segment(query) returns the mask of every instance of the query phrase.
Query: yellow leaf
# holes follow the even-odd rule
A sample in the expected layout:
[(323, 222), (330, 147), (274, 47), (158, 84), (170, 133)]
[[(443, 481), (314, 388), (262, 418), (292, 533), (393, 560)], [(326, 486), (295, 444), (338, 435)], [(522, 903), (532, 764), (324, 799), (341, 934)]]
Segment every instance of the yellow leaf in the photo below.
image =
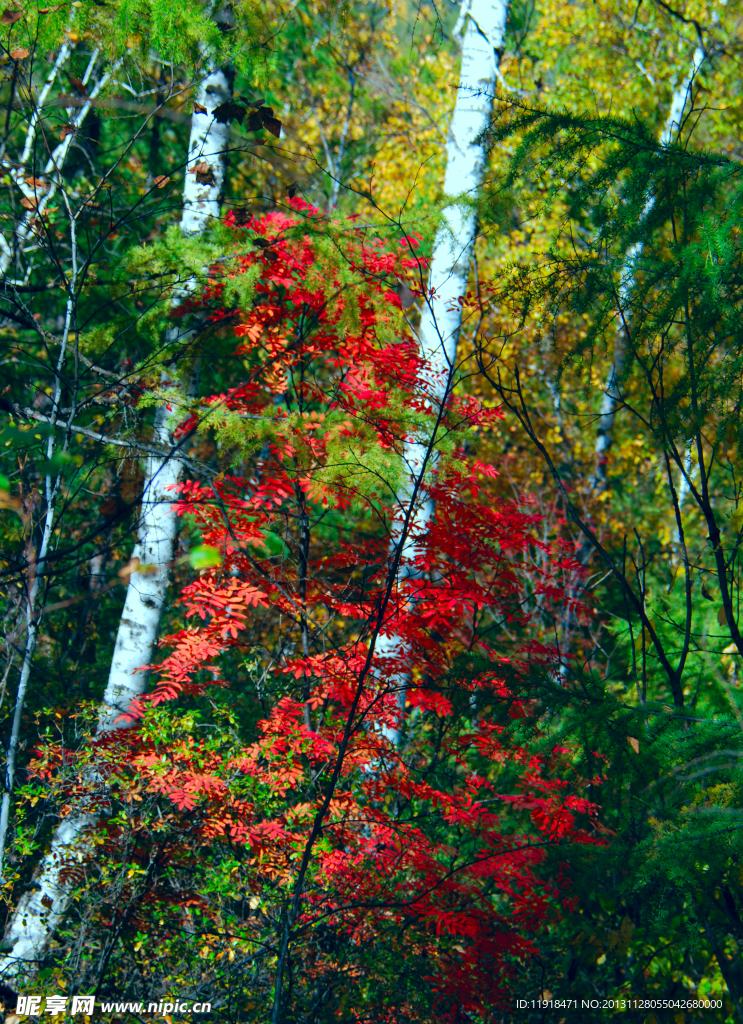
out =
[(628, 736), (627, 739), (630, 745), (636, 754), (639, 754), (640, 747), (639, 740), (632, 736)]
[(134, 557), (123, 567), (118, 571), (118, 575), (122, 580), (127, 581), (131, 575), (139, 570), (140, 566), (140, 560), (138, 557)]

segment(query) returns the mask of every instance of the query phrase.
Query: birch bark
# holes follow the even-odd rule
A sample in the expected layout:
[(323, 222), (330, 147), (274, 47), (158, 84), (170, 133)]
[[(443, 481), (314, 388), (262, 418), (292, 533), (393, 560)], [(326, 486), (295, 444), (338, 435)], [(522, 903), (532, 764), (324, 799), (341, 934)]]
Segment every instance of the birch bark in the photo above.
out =
[[(163, 371), (163, 384), (171, 391), (169, 403), (158, 408), (155, 420), (155, 441), (170, 451), (165, 458), (150, 456), (147, 460), (138, 542), (132, 557), (139, 557), (141, 569), (130, 575), (107, 686), (99, 712), (98, 736), (123, 725), (117, 719), (146, 688), (147, 676), (139, 669), (153, 660), (176, 542), (177, 520), (171, 509), (172, 495), (168, 488), (179, 480), (182, 469), (174, 429), (183, 417), (188, 385), (177, 379), (173, 366)], [(63, 919), (71, 899), (62, 874), (66, 865), (83, 861), (91, 847), (88, 832), (100, 815), (82, 808), (61, 821), (52, 838), (51, 847), (36, 869), (31, 890), (22, 896), (7, 929), (3, 945), (7, 952), (0, 960), (0, 974), (8, 980), (41, 960), (51, 935)], [(215, 120), (212, 111), (233, 96), (231, 75), (221, 69), (210, 72), (201, 84), (192, 120), (180, 227), (185, 235), (202, 234), (219, 215), (230, 127)], [(179, 305), (196, 284), (188, 280), (174, 299)], [(176, 329), (168, 332), (168, 345), (188, 339)]]
[[(122, 63), (121, 59), (114, 62), (105, 73), (99, 77), (84, 104), (73, 118), (70, 110), (70, 125), (72, 129), (52, 152), (45, 164), (42, 173), (44, 177), (52, 176), (52, 181), (41, 189), (38, 185), (30, 186), (24, 179), (28, 172), (27, 163), (32, 154), (40, 123), (41, 110), (56, 77), (70, 51), (66, 43), (61, 49), (42, 91), (30, 122), (20, 163), (12, 168), (12, 176), (25, 198), (32, 200), (36, 207), (27, 211), (16, 226), (12, 246), (0, 236), (0, 278), (4, 277), (10, 269), (14, 260), (33, 240), (34, 228), (39, 218), (56, 194), (60, 181), (59, 175), (66, 159), (75, 134), (83, 124), (95, 101)], [(97, 48), (92, 54), (82, 81), (87, 86), (100, 54)]]
[[(455, 34), (465, 25), (458, 91), (447, 138), (444, 194), (452, 198), (445, 207), (435, 239), (429, 274), (429, 291), (419, 329), (420, 352), (425, 364), (424, 388), (433, 410), (440, 409), (450, 395), (454, 380), (458, 337), (463, 313), (460, 301), (466, 291), (476, 231), (476, 215), (473, 203), (482, 182), (488, 156), (483, 136), (490, 122), (504, 44), (509, 0), (463, 0)], [(435, 452), (428, 437), (406, 442), (403, 452), (408, 475), (396, 498), (396, 515), (392, 525), (391, 545), (394, 552), (400, 541), (403, 522), (408, 518), (410, 527), (403, 545), (400, 576), (414, 575), (414, 560), (433, 513), (433, 502), (422, 485), (426, 475), (435, 468)], [(402, 656), (400, 638), (382, 634), (376, 644), (378, 659)], [(397, 684), (402, 711), (405, 697), (405, 684), (401, 677)], [(388, 730), (388, 739), (399, 742), (399, 730)]]
[[(621, 400), (618, 387), (618, 380), (623, 368), (627, 341), (625, 326), (629, 316), (629, 299), (634, 286), (634, 267), (642, 252), (642, 243), (638, 242), (629, 248), (619, 286), (619, 325), (616, 338), (614, 357), (610, 367), (598, 421), (595, 448), (595, 467), (591, 482), (592, 491), (600, 493), (607, 488), (607, 466), (608, 454), (612, 444), (615, 417)], [(674, 93), (666, 122), (659, 141), (662, 147), (668, 147), (678, 135), (694, 81), (700, 70), (705, 58), (705, 51), (697, 46), (688, 73)], [(654, 198), (650, 195), (643, 211), (643, 218), (647, 217), (654, 204)]]

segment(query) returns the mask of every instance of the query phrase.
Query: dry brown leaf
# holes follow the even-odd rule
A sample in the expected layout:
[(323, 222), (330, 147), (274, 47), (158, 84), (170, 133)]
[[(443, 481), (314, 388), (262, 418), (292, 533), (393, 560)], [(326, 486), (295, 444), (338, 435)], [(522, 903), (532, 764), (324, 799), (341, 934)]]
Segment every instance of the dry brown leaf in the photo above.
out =
[(6, 8), (0, 16), (0, 24), (9, 25), (13, 25), (22, 19), (24, 15), (23, 11)]
[(207, 114), (208, 112), (207, 108), (199, 103), (194, 101), (193, 108), (194, 112), (200, 114)]
[(153, 180), (153, 184), (159, 189), (165, 187), (169, 182), (171, 180), (169, 176), (165, 175), (158, 175)]
[(266, 129), (276, 137), (279, 138), (281, 134), (282, 122), (278, 119), (271, 116), (265, 116), (263, 123)]
[(30, 188), (39, 189), (45, 189), (48, 187), (46, 183), (40, 179), (36, 178), (32, 176), (30, 176), (23, 179), (25, 184)]
[(20, 205), (24, 208), (28, 210), (32, 210), (36, 209), (37, 204), (34, 198), (26, 197), (24, 196), (20, 201)]
[(67, 136), (74, 133), (77, 129), (72, 125), (65, 125), (61, 130), (59, 136), (60, 140), (64, 140)]
[(212, 169), (206, 161), (201, 161), (192, 168), (190, 173), (195, 174), (197, 182), (204, 185), (214, 185), (215, 181), (213, 175)]
[(10, 52), (10, 56), (15, 60), (23, 60), (29, 56), (30, 52), (27, 48), (17, 48)]
[(639, 754), (640, 746), (639, 740), (636, 738), (628, 735), (627, 739), (630, 745), (636, 754)]

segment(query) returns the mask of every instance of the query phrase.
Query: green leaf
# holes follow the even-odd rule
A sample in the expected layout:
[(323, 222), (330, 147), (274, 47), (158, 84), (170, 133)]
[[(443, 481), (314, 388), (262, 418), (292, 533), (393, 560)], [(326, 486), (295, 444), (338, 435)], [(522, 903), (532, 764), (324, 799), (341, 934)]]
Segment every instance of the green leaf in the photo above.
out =
[(193, 569), (198, 570), (221, 566), (223, 560), (220, 552), (215, 548), (206, 545), (202, 545), (192, 549), (189, 554), (189, 563)]
[(51, 459), (42, 461), (37, 467), (38, 472), (43, 476), (52, 476), (63, 474), (66, 470), (70, 470), (79, 467), (82, 463), (82, 457), (73, 455), (67, 452), (57, 452), (52, 455)]
[(269, 530), (263, 531), (264, 541), (263, 545), (251, 545), (254, 554), (260, 558), (265, 558), (276, 557), (282, 554), (286, 548), (284, 541), (276, 534)]

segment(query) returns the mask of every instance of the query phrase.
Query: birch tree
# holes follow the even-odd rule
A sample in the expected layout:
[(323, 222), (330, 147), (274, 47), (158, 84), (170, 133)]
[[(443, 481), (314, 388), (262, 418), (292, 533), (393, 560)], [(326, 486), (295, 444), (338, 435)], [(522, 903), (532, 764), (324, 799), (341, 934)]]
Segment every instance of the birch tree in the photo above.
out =
[[(475, 202), (486, 169), (487, 145), (484, 136), (491, 119), (501, 57), (505, 46), (508, 0), (463, 0), (454, 34), (461, 42), (462, 51), (459, 84), (446, 142), (446, 169), (443, 190), (447, 200), (435, 238), (429, 273), (428, 285), (418, 333), (420, 353), (424, 363), (423, 382), (426, 397), (437, 414), (435, 431), (455, 382), (458, 337), (462, 320), (461, 301), (467, 288), (476, 234)], [(409, 474), (396, 499), (396, 517), (392, 527), (392, 551), (398, 546), (403, 528), (406, 532), (401, 559), (401, 574), (410, 574), (418, 547), (417, 540), (424, 535), (433, 513), (433, 503), (425, 489), (425, 477), (436, 469), (435, 437), (406, 440), (403, 457)], [(377, 642), (377, 655), (383, 658), (401, 654), (398, 638), (382, 635)], [(404, 708), (405, 686), (400, 680), (400, 704)]]
[[(154, 441), (167, 453), (163, 456), (148, 456), (137, 542), (133, 553), (126, 595), (109, 676), (100, 711), (97, 731), (99, 736), (122, 725), (121, 717), (134, 698), (145, 692), (147, 675), (139, 669), (151, 661), (157, 641), (175, 549), (178, 522), (171, 510), (172, 488), (179, 480), (183, 465), (178, 453), (182, 444), (173, 433), (183, 417), (188, 398), (188, 384), (172, 365), (163, 369), (162, 384), (168, 399), (156, 409)], [(6, 955), (0, 962), (0, 972), (8, 979), (39, 961), (55, 928), (60, 924), (69, 904), (69, 893), (62, 876), (65, 866), (81, 860), (91, 848), (86, 834), (99, 818), (96, 812), (84, 808), (71, 812), (57, 827), (51, 841), (51, 847), (36, 869), (33, 888), (22, 896), (5, 934)], [(202, 80), (193, 113), (184, 186), (181, 231), (188, 236), (203, 234), (218, 216), (225, 174), (230, 122), (215, 118), (214, 110), (232, 98), (231, 77), (223, 68), (214, 68)], [(173, 327), (165, 341), (168, 348), (188, 337)], [(188, 281), (175, 298), (180, 304), (194, 285)], [(7, 830), (7, 813), (3, 805), (4, 821)]]
[[(591, 483), (592, 490), (600, 494), (607, 486), (607, 464), (613, 436), (614, 422), (621, 400), (619, 381), (624, 363), (629, 299), (634, 283), (634, 267), (642, 252), (642, 243), (638, 242), (631, 247), (627, 254), (618, 289), (619, 305), (617, 334), (613, 359), (609, 369), (596, 431), (595, 456), (595, 468)], [(668, 147), (677, 139), (682, 128), (686, 109), (691, 98), (694, 84), (705, 60), (705, 51), (701, 46), (697, 46), (688, 72), (673, 94), (670, 109), (660, 139), (661, 146)], [(655, 203), (652, 193), (648, 198), (642, 217), (646, 218)]]

